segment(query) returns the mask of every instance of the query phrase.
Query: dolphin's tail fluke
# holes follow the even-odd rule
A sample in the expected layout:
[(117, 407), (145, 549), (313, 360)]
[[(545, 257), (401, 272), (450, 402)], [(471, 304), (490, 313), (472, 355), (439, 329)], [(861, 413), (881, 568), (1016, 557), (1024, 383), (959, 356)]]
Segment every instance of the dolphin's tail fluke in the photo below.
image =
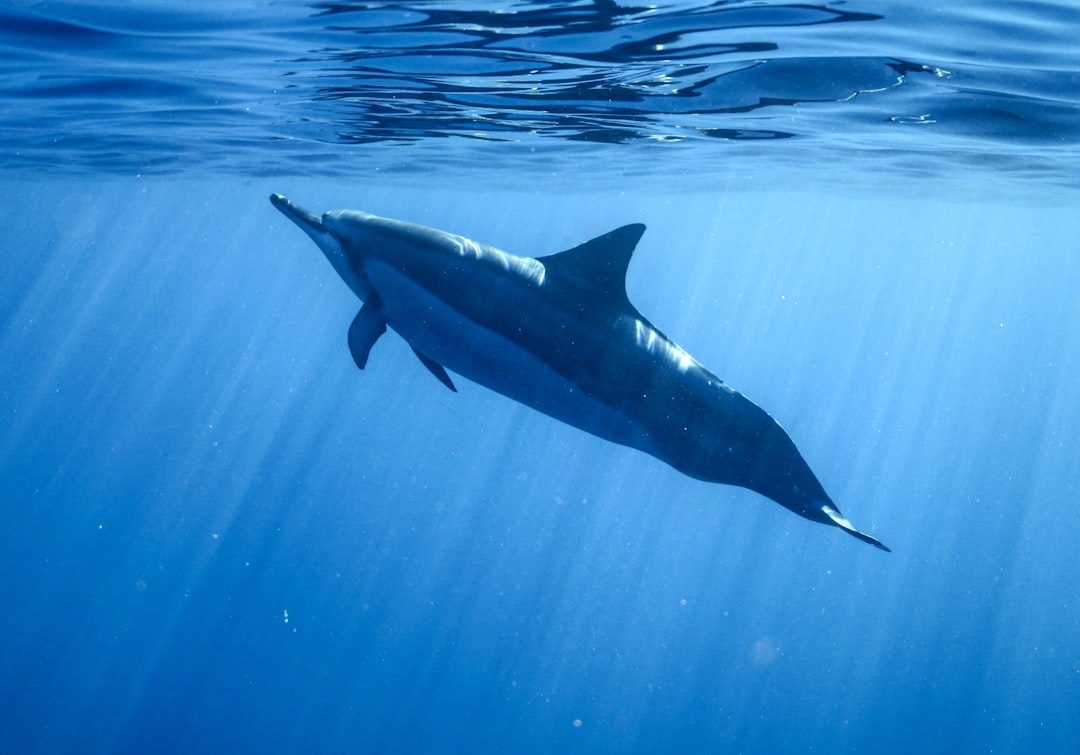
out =
[(821, 510), (834, 524), (855, 537), (876, 547), (887, 552), (891, 552), (891, 549), (875, 538), (867, 534), (856, 529), (837, 509), (827, 504), (822, 506)]

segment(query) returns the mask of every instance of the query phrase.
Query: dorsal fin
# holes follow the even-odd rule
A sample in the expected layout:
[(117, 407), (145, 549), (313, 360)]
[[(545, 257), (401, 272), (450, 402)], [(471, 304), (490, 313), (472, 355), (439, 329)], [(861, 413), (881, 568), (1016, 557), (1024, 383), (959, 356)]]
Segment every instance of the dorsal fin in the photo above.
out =
[(577, 288), (583, 296), (588, 296), (596, 304), (603, 302), (609, 304), (628, 305), (625, 288), (626, 271), (635, 248), (646, 228), (644, 224), (637, 223), (623, 226), (563, 252), (539, 258), (545, 267), (545, 281), (551, 280)]

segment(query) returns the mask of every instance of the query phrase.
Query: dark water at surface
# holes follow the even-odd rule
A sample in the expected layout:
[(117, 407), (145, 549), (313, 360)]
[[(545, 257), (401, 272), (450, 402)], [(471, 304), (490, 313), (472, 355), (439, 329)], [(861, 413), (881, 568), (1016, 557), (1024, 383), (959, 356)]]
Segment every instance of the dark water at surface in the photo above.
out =
[[(603, 162), (608, 174), (667, 175), (682, 183), (707, 171), (738, 170), (785, 177), (828, 171), (849, 182), (865, 171), (941, 178), (963, 172), (1075, 186), (1080, 138), (1080, 75), (1074, 43), (1080, 35), (1080, 9), (1070, 4), (997, 2), (946, 6), (879, 2), (820, 4), (740, 2), (646, 4), (605, 2), (413, 3), (185, 3), (181, 6), (23, 1), (0, 10), (0, 41), (8, 63), (0, 77), (0, 130), (6, 170), (138, 174), (195, 170), (232, 174), (360, 175), (374, 169), (417, 173), (435, 168), (465, 170), (496, 159), (515, 172), (564, 173)], [(408, 148), (389, 152), (362, 148), (376, 143)]]

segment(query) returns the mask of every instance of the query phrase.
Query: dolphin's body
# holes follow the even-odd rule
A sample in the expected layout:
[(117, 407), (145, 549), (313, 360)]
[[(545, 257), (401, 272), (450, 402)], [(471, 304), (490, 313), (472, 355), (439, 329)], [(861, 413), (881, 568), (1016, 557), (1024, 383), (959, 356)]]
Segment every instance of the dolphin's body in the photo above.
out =
[(348, 331), (349, 348), (358, 367), (364, 368), (371, 348), (388, 326), (400, 334), (432, 373), (451, 390), (456, 390), (446, 369), (596, 436), (647, 452), (693, 478), (749, 488), (814, 521), (836, 526), (872, 545), (889, 550), (876, 539), (854, 528), (834, 505), (785, 431), (761, 408), (726, 385), (652, 325), (628, 302), (624, 274), (645, 225), (627, 225), (564, 252), (536, 259), (521, 257), (439, 230), (351, 210), (329, 212), (319, 217), (275, 193), (271, 203), (315, 240), (341, 278), (364, 303)]

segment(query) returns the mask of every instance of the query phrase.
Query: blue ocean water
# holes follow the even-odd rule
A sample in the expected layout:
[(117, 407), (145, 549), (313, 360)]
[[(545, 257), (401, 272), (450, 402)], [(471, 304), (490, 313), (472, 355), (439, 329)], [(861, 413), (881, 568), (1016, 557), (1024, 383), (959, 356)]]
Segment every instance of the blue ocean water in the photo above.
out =
[[(3, 752), (42, 752), (709, 752), (1074, 752), (1080, 750), (1080, 605), (1075, 597), (1080, 349), (1078, 9), (1069, 3), (993, 2), (936, 7), (894, 3), (623, 3), (19, 2), (0, 5), (0, 223), (4, 230), (0, 307), (0, 453)], [(344, 337), (359, 304), (315, 247), (266, 200), (277, 191), (318, 212), (349, 207), (435, 226), (523, 255), (550, 254), (632, 221), (648, 224), (626, 281), (632, 303), (707, 366), (780, 420), (846, 516), (894, 549), (888, 555), (745, 490), (694, 481), (646, 455), (590, 437), (459, 378), (450, 394), (388, 333), (362, 373), (353, 366)]]

